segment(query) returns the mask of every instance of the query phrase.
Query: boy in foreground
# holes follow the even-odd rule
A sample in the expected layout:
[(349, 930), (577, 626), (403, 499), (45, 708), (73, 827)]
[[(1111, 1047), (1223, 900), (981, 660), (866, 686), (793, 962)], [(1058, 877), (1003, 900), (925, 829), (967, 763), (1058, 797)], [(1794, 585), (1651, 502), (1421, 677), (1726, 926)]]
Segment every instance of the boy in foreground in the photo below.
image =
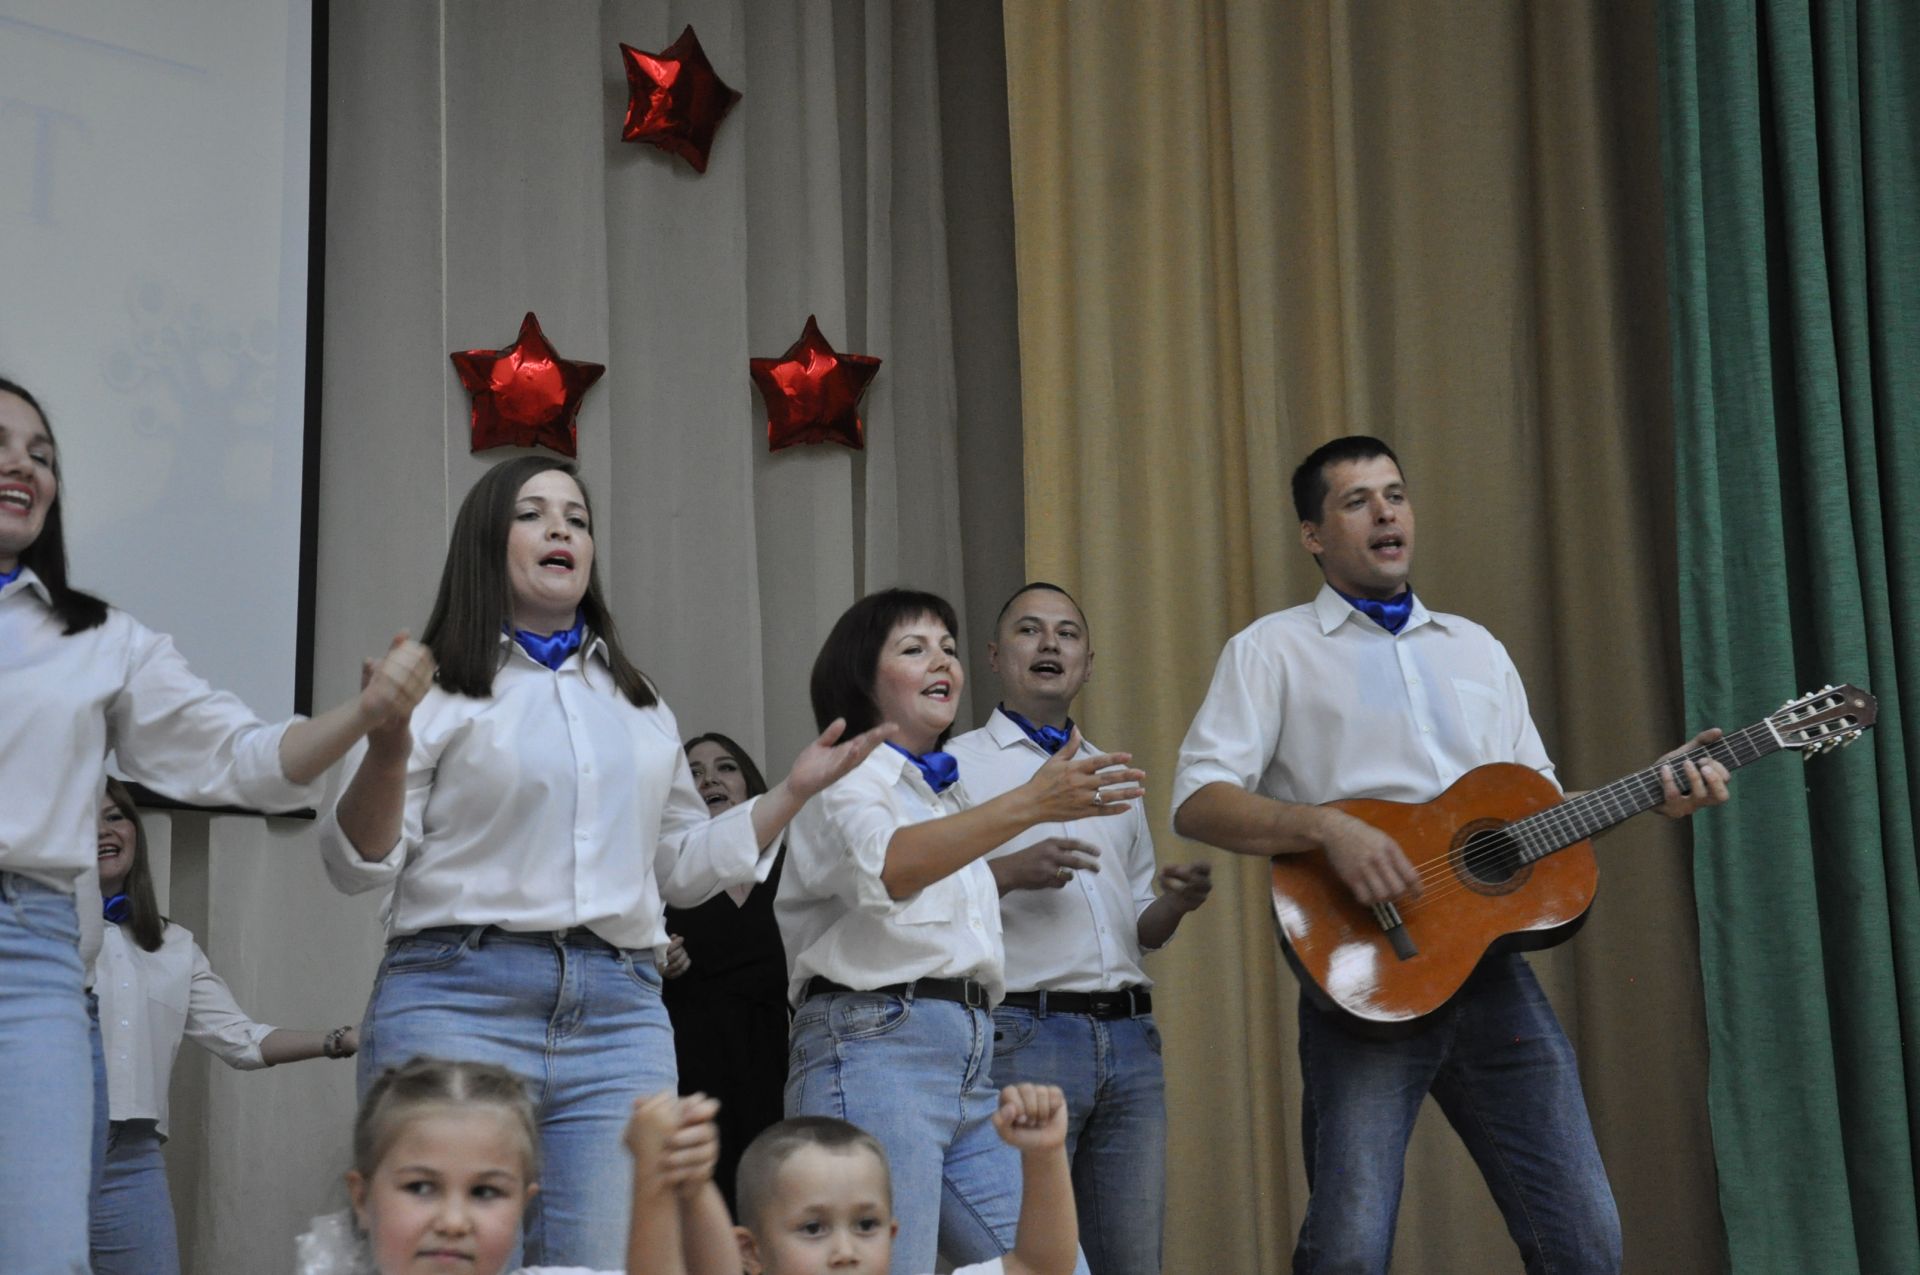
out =
[[(850, 1123), (826, 1117), (801, 1117), (782, 1121), (760, 1134), (744, 1154), (738, 1170), (738, 1223), (735, 1234), (747, 1275), (814, 1275), (818, 1272), (858, 1272), (882, 1275), (890, 1269), (892, 1244), (899, 1226), (892, 1213), (890, 1175), (880, 1142)], [(994, 1121), (999, 1136), (1022, 1154), (1022, 1197), (1015, 1249), (1000, 1259), (960, 1268), (953, 1275), (1071, 1275), (1077, 1258), (1077, 1224), (1066, 1150), (1067, 1111), (1063, 1090), (1052, 1085), (1022, 1084), (1003, 1088)]]

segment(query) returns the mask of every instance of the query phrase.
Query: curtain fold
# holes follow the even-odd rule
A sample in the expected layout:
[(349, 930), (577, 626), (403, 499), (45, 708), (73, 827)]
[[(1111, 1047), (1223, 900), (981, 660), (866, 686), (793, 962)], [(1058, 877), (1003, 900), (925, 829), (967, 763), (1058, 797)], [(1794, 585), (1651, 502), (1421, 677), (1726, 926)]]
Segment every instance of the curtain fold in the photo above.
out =
[(1738, 1271), (1883, 1271), (1920, 1269), (1915, 1193), (1920, 1079), (1920, 893), (1915, 864), (1916, 710), (1908, 684), (1920, 661), (1914, 609), (1920, 585), (1920, 141), (1920, 15), (1903, 5), (1665, 2), (1660, 31), (1676, 411), (1676, 461), (1688, 706), (1700, 715), (1752, 718), (1797, 691), (1850, 680), (1878, 695), (1879, 724), (1854, 750), (1809, 764), (1803, 783), (1755, 785), (1696, 841), (1699, 920), (1712, 1056), (1709, 1093), (1731, 1255)]
[[(1096, 741), (1143, 758), (1163, 862), (1212, 854), (1172, 840), (1163, 801), (1177, 748), (1225, 637), (1258, 615), (1309, 599), (1318, 582), (1285, 492), (1292, 465), (1321, 440), (1356, 431), (1386, 436), (1407, 463), (1421, 535), (1415, 585), (1431, 605), (1485, 622), (1513, 653), (1564, 781), (1590, 787), (1642, 765), (1685, 737), (1678, 696), (1662, 248), (1651, 4), (1296, 4), (1198, 0), (1158, 6), (1005, 5), (1020, 301), (1029, 573), (1072, 588), (1087, 607), (1100, 667), (1078, 714)], [(1704, 1105), (1704, 1034), (1684, 831), (1651, 818), (1625, 826), (1603, 842), (1601, 895), (1579, 940), (1534, 959), (1574, 1042), (1625, 1226), (1629, 1271), (1695, 1272), (1723, 1262)], [(1153, 965), (1167, 1050), (1170, 1121), (1169, 1271), (1284, 1272), (1303, 1205), (1293, 983), (1278, 961), (1263, 864), (1219, 858), (1221, 886)], [(1474, 1165), (1430, 1106), (1415, 1133), (1396, 1244), (1396, 1270), (1479, 1271), (1518, 1265)]]

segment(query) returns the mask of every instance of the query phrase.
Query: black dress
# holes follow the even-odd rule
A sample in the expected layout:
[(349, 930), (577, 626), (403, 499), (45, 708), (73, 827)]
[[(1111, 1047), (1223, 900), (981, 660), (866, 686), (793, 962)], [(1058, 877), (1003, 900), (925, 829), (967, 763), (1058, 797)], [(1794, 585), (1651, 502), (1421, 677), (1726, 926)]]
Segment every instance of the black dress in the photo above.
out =
[(772, 908), (786, 854), (783, 846), (767, 881), (757, 884), (742, 906), (723, 893), (692, 909), (666, 908), (667, 931), (683, 938), (691, 964), (687, 973), (664, 983), (663, 997), (672, 1022), (681, 1093), (703, 1092), (722, 1101), (717, 1121), (722, 1146), (715, 1178), (731, 1210), (735, 1205), (735, 1175), (743, 1150), (759, 1132), (782, 1118), (788, 1042), (787, 962)]

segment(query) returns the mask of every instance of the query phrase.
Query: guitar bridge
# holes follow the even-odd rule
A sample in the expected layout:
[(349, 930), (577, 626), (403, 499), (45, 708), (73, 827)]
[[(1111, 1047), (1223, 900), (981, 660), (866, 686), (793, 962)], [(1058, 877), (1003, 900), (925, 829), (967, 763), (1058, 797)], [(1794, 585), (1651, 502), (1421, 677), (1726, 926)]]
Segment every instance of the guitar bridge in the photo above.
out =
[(1407, 931), (1396, 905), (1390, 901), (1373, 905), (1372, 912), (1392, 946), (1397, 957), (1403, 961), (1412, 959), (1418, 955), (1418, 950)]

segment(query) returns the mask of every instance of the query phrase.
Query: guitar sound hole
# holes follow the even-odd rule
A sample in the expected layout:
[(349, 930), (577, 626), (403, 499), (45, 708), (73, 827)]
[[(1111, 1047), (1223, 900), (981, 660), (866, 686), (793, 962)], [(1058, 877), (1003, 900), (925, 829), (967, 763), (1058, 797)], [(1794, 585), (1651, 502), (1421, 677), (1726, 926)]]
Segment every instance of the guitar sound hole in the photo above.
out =
[(1520, 857), (1521, 846), (1498, 821), (1482, 820), (1461, 829), (1450, 854), (1456, 871), (1463, 884), (1479, 893), (1490, 895), (1506, 894), (1520, 887), (1529, 875), (1530, 865)]

